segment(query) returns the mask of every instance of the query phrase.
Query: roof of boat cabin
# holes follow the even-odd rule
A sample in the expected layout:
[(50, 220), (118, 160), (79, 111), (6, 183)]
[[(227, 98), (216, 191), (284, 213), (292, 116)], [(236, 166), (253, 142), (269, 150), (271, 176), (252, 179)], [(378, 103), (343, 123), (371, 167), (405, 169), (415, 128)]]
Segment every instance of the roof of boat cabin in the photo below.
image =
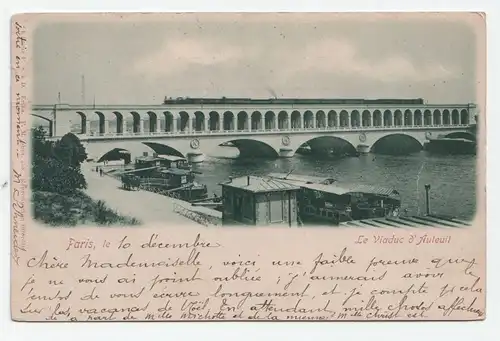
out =
[(390, 196), (393, 195), (400, 195), (397, 190), (390, 188), (362, 184), (344, 183), (339, 182), (330, 177), (323, 177), (300, 175), (288, 175), (285, 173), (272, 173), (267, 176), (274, 178), (280, 179), (289, 183), (295, 184), (301, 187), (333, 194), (338, 195), (342, 195), (352, 193), (361, 193)]
[(224, 182), (220, 183), (220, 185), (228, 187), (241, 189), (255, 193), (298, 190), (300, 187), (285, 181), (268, 177), (250, 176), (242, 176), (240, 177), (234, 178)]
[(316, 176), (302, 175), (283, 173), (271, 173), (267, 175), (272, 178), (275, 178), (287, 181), (303, 182), (310, 183), (322, 183), (326, 181), (335, 181), (335, 179), (330, 177), (322, 177)]
[(162, 169), (159, 171), (160, 173), (178, 175), (185, 175), (190, 173), (190, 171), (185, 169), (175, 168), (165, 168), (167, 169)]
[(309, 189), (337, 195), (341, 195), (353, 193), (360, 193), (389, 196), (398, 195), (400, 194), (397, 190), (390, 188), (360, 184), (335, 183), (326, 185), (327, 184), (319, 184), (315, 183), (311, 184), (303, 183), (301, 187)]
[(165, 160), (168, 161), (173, 162), (181, 160), (186, 160), (185, 158), (177, 156), (169, 155), (157, 155), (155, 156), (150, 155), (146, 156), (140, 156), (135, 159), (137, 160), (149, 162), (148, 161), (154, 162), (152, 161), (161, 161)]
[(163, 158), (158, 156), (153, 156), (149, 155), (147, 156), (142, 156), (136, 157), (136, 160), (143, 161), (147, 161), (145, 162), (152, 161), (156, 161), (163, 160)]
[(187, 161), (186, 158), (172, 155), (158, 155), (159, 158), (174, 162), (177, 161)]

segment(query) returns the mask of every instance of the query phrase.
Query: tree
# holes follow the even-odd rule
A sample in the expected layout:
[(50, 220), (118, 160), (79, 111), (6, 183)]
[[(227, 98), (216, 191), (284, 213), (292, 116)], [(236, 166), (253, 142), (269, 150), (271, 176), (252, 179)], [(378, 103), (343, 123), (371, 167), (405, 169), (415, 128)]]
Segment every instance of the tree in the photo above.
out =
[(71, 133), (68, 133), (55, 143), (54, 149), (54, 153), (56, 157), (63, 162), (71, 166), (75, 167), (79, 167), (87, 158), (87, 154), (85, 148), (77, 136)]
[(47, 158), (52, 156), (53, 142), (46, 140), (46, 133), (43, 127), (39, 127), (32, 129), (32, 135), (31, 133), (32, 141), (32, 146), (33, 156), (39, 156), (37, 157)]
[(85, 179), (81, 172), (80, 166), (87, 156), (85, 149), (76, 136), (72, 134), (67, 134), (60, 140), (54, 143), (46, 140), (46, 134), (44, 130), (40, 128), (32, 129), (32, 147), (33, 151), (32, 162), (32, 188), (35, 190), (53, 192), (64, 194), (72, 193), (77, 190), (86, 188), (87, 184)]

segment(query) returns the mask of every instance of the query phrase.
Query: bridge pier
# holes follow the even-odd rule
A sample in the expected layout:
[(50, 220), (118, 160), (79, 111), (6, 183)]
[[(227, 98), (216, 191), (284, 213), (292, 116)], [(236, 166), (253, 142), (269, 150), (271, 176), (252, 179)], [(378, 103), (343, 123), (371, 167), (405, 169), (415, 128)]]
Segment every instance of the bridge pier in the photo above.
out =
[(186, 157), (189, 163), (201, 163), (203, 162), (205, 158), (205, 154), (201, 152), (197, 152), (193, 151), (192, 152), (188, 152), (186, 155)]
[(368, 154), (370, 151), (371, 147), (369, 145), (363, 144), (359, 144), (356, 149), (358, 150), (356, 151), (362, 154)]
[(280, 148), (279, 153), (279, 157), (282, 158), (290, 158), (294, 156), (295, 152), (296, 151), (290, 148)]

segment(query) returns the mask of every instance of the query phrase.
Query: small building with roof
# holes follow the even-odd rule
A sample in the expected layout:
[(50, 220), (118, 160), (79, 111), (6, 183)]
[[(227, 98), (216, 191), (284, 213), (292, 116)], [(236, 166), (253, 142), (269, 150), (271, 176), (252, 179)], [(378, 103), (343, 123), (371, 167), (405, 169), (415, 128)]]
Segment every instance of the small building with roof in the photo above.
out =
[(144, 152), (142, 156), (136, 157), (135, 162), (136, 168), (162, 167), (189, 168), (188, 162), (185, 158), (177, 156), (171, 155), (161, 155), (154, 153), (150, 156), (148, 152)]
[(277, 225), (293, 227), (298, 226), (297, 194), (300, 188), (294, 184), (274, 178), (269, 177), (247, 176), (233, 178), (220, 184), (222, 188), (223, 209), (222, 220), (223, 225), (247, 225), (262, 226)]

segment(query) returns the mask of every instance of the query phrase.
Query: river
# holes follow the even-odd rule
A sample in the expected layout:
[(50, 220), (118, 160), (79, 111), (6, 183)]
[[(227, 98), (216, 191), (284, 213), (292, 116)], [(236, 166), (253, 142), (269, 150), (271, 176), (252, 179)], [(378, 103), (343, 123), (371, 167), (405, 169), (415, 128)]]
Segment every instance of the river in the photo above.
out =
[(288, 172), (292, 170), (296, 174), (332, 177), (344, 182), (351, 182), (397, 188), (401, 196), (402, 209), (408, 209), (408, 214), (425, 214), (425, 184), (431, 184), (430, 197), (431, 212), (435, 214), (451, 215), (464, 219), (470, 219), (474, 217), (476, 206), (476, 157), (472, 155), (432, 155), (424, 151), (406, 156), (395, 156), (371, 154), (337, 160), (328, 160), (306, 156), (297, 155), (292, 158), (282, 158), (274, 160), (231, 158), (236, 155), (232, 147), (222, 147), (218, 157), (207, 157), (203, 163), (193, 165), (194, 169), (202, 173), (196, 177), (198, 181), (207, 185), (210, 196), (214, 193), (221, 194), (221, 187), (219, 183), (225, 181), (231, 176), (254, 175), (264, 175), (271, 172)]

